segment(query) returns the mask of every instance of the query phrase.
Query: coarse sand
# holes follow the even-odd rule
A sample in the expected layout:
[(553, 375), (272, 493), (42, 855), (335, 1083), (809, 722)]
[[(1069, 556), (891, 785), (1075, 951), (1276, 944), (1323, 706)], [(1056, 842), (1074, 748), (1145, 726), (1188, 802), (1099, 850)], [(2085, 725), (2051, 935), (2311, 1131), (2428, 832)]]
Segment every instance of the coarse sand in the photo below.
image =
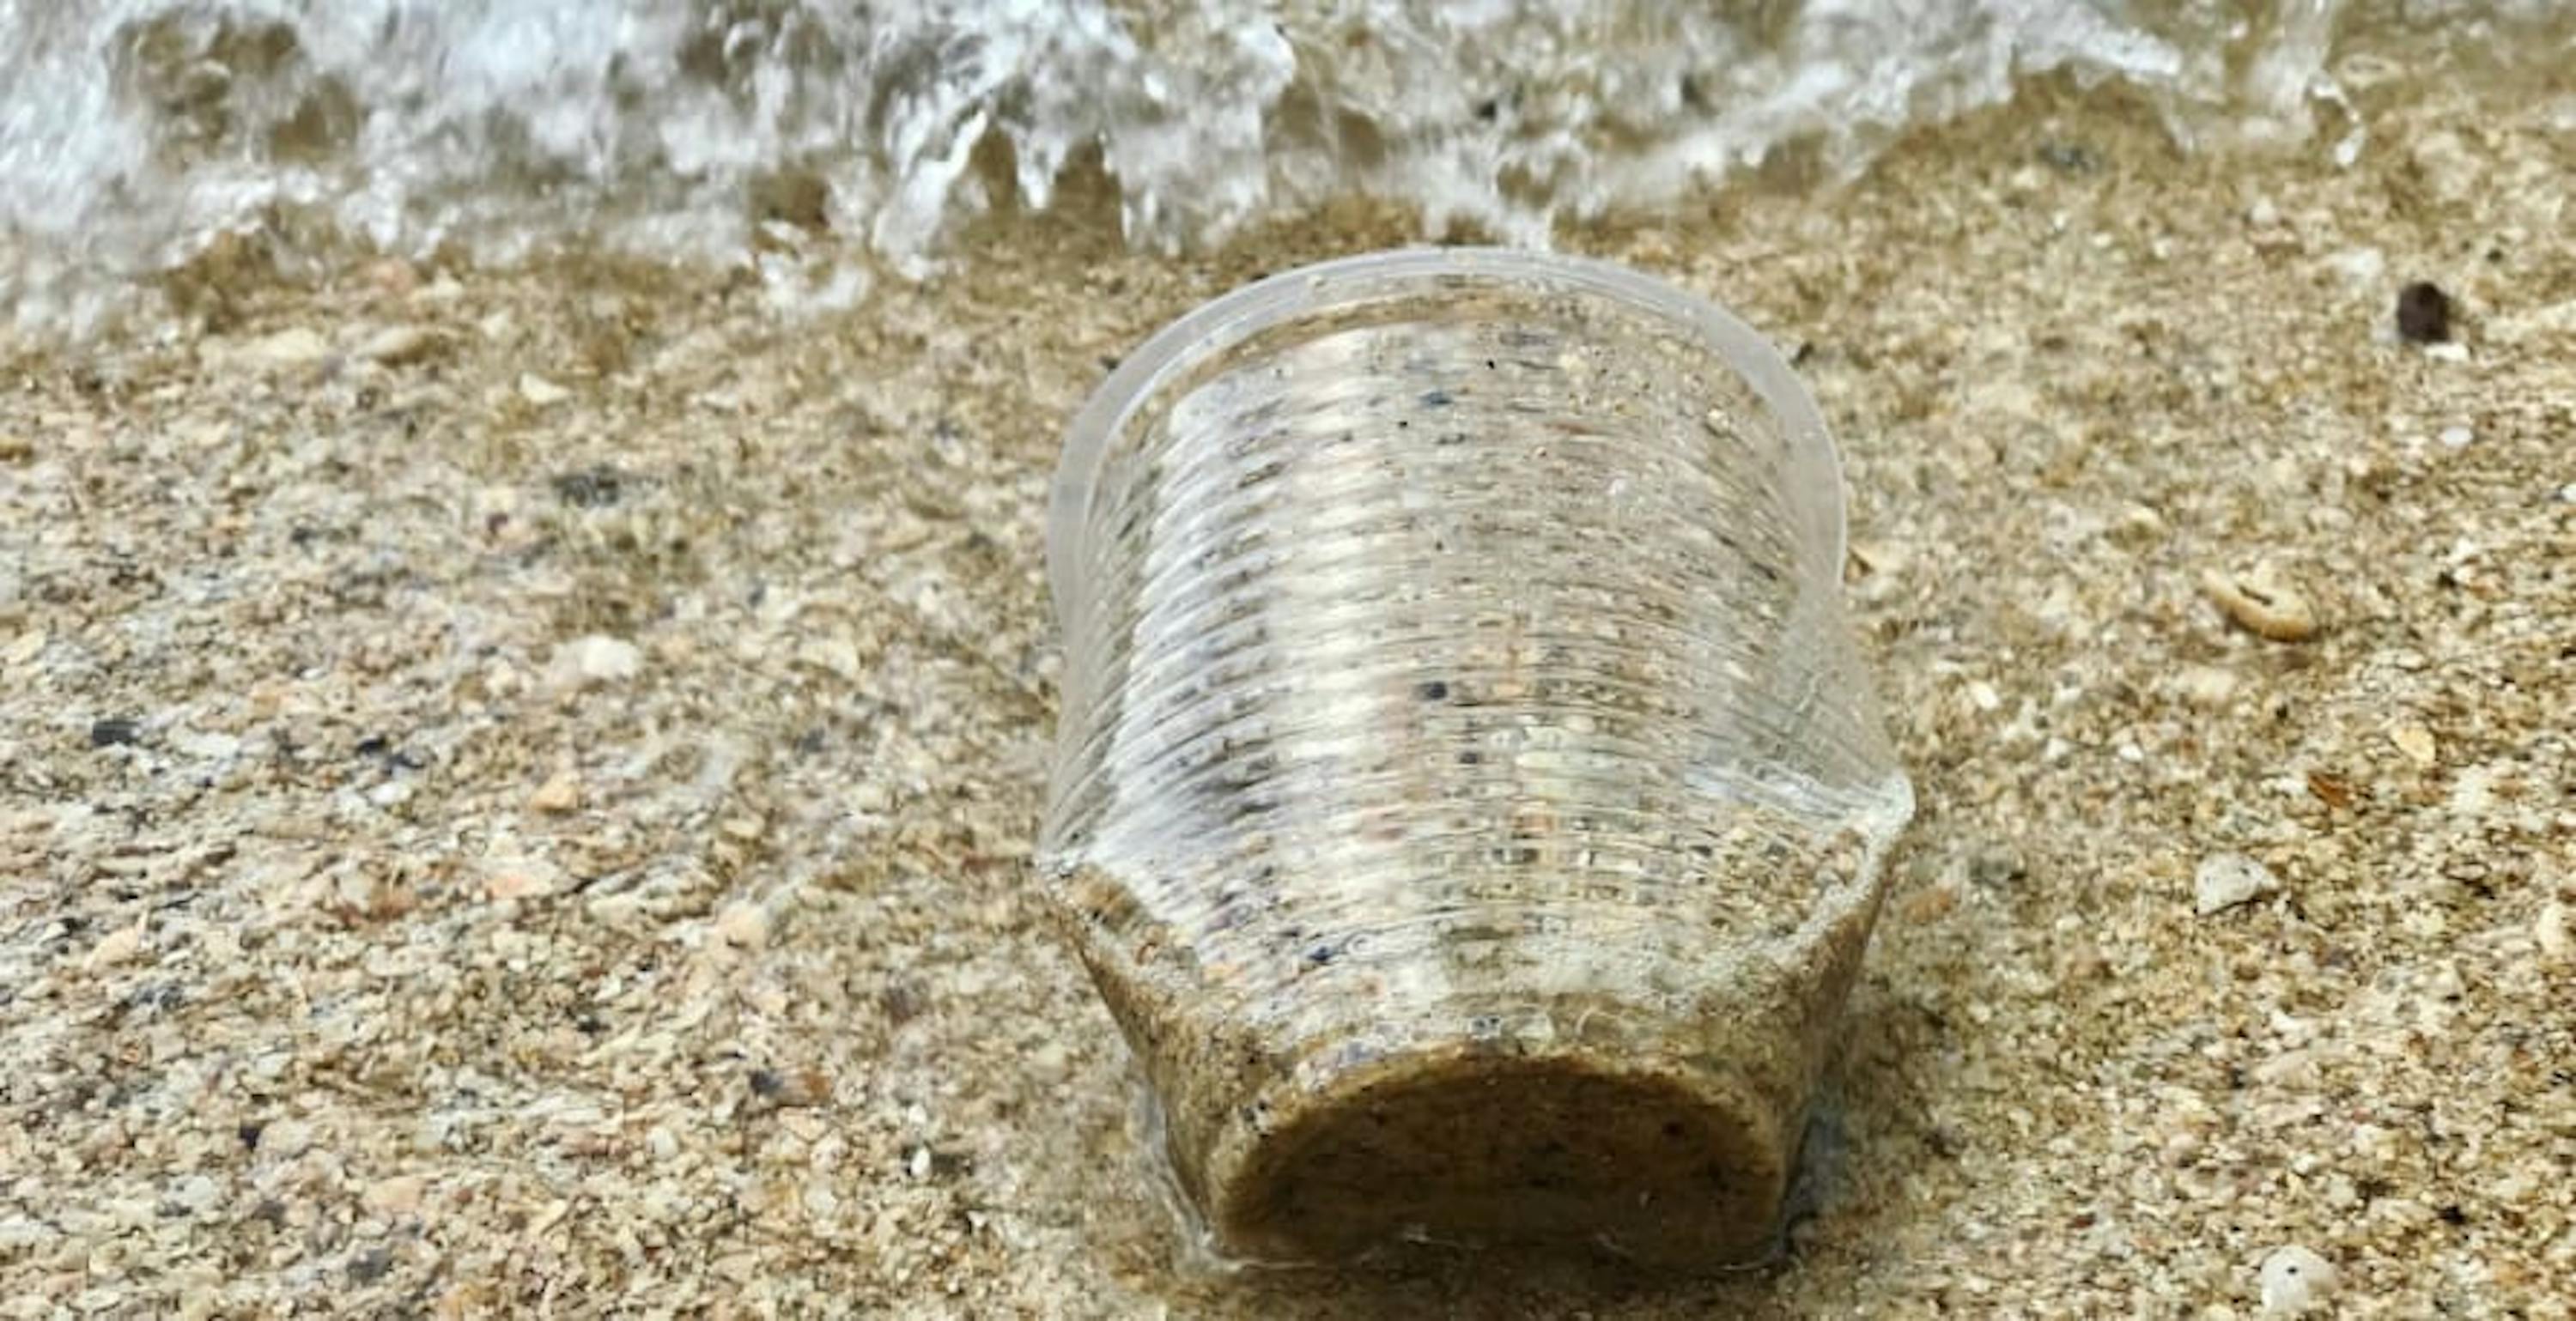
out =
[[(1356, 206), (1181, 260), (1127, 252), (1097, 196), (1046, 216), (997, 215), (929, 282), (883, 280), (855, 309), (781, 321), (749, 284), (572, 258), (509, 274), (375, 261), (292, 287), (197, 273), (204, 336), (19, 352), (0, 368), (0, 1315), (1799, 1316), (2229, 1316), (2315, 1303), (2347, 1315), (2568, 1317), (2576, 1308), (2576, 251), (2576, 133), (2546, 98), (2358, 86), (2366, 149), (2181, 153), (2134, 107), (2049, 92), (1899, 146), (1860, 182), (1823, 191), (1752, 182), (1689, 214), (1565, 238), (1723, 301), (1789, 348), (1844, 445), (1853, 519), (1850, 595), (1921, 801), (1830, 1079), (1811, 1207), (1775, 1267), (1680, 1284), (1584, 1264), (1435, 1258), (1395, 1271), (1219, 1277), (1187, 1272), (1130, 1133), (1130, 1067), (1104, 1009), (1043, 915), (1029, 870), (1059, 667), (1042, 575), (1042, 514), (1061, 427), (1108, 362), (1171, 318), (1265, 270), (1407, 240), (1404, 225)], [(2400, 340), (2398, 291), (2421, 279), (2456, 304), (2449, 344)]]

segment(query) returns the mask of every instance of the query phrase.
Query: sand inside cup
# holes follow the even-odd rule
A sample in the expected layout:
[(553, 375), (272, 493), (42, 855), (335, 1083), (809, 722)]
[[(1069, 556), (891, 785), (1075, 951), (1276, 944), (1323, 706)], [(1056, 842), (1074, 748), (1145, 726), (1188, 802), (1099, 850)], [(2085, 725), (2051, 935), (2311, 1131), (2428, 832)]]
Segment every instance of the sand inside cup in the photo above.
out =
[[(1722, 928), (1724, 913), (1665, 909), (1671, 936), (1607, 914), (1567, 911), (1430, 931), (1383, 930), (1374, 948), (1326, 962), (1286, 949), (1278, 957), (1304, 964), (1293, 992), (1258, 1000), (1264, 979), (1194, 957), (1191, 941), (1126, 902), (1131, 888), (1097, 872), (1080, 876), (1064, 891), (1076, 945), (1142, 1062), (1162, 1119), (1163, 1152), (1190, 1218), (1219, 1256), (1263, 1262), (1333, 1261), (1398, 1244), (1583, 1246), (1667, 1268), (1719, 1267), (1757, 1261), (1775, 1250), (1811, 1088), (1875, 913), (1875, 890), (1858, 883), (1866, 845), (1854, 834), (1835, 850), (1712, 859), (1724, 875), (1829, 898), (1808, 925), (1742, 940), (1719, 961), (1689, 961), (1697, 924)], [(1436, 989), (1410, 971), (1428, 962), (1452, 970)], [(1320, 945), (1350, 944), (1354, 931), (1300, 932)]]
[(1584, 1244), (1675, 1266), (1740, 1263), (1770, 1250), (1815, 1072), (1877, 904), (1876, 853), (1910, 809), (1840, 632), (1838, 494), (1821, 434), (1798, 436), (1695, 328), (1595, 290), (1462, 281), (1303, 314), (1164, 380), (1101, 456), (1068, 621), (1067, 755), (1044, 853), (1075, 943), (1146, 1067), (1174, 1179), (1219, 1256), (1274, 1261), (1329, 1259), (1395, 1242)]

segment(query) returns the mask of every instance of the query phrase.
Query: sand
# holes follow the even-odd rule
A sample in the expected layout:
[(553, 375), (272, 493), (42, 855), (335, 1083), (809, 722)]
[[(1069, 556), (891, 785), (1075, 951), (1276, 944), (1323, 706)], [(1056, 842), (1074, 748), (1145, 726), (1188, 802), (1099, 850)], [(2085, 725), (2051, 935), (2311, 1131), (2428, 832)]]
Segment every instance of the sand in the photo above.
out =
[[(1028, 868), (1058, 667), (1042, 588), (1041, 512), (1060, 427), (1111, 356), (1254, 272), (1400, 240), (1401, 226), (1356, 211), (1271, 230), (1207, 259), (1131, 255), (1091, 210), (993, 219), (950, 276), (880, 287), (858, 311), (780, 324), (751, 287), (570, 262), (510, 275), (354, 266), (320, 287), (199, 290), (216, 331), (9, 361), (0, 416), (0, 1316), (551, 1314), (1154, 1316), (2250, 1315), (2312, 1296), (2347, 1315), (2570, 1315), (2576, 1252), (2576, 544), (2576, 139), (2546, 100), (2362, 87), (2365, 154), (2179, 155), (2135, 108), (2030, 106), (1923, 136), (1847, 190), (1743, 192), (1717, 211), (1569, 239), (1721, 299), (1792, 348), (1848, 455), (1855, 607), (1921, 800), (1833, 1075), (1814, 1201), (1776, 1267), (1698, 1284), (1491, 1258), (1324, 1275), (1210, 1277), (1186, 1271), (1129, 1131), (1129, 1069), (1106, 1014), (1041, 914)], [(2261, 637), (2212, 600), (2210, 578), (2301, 594), (2313, 636)], [(2458, 300), (2455, 348), (2398, 343), (2391, 309), (2417, 278)]]

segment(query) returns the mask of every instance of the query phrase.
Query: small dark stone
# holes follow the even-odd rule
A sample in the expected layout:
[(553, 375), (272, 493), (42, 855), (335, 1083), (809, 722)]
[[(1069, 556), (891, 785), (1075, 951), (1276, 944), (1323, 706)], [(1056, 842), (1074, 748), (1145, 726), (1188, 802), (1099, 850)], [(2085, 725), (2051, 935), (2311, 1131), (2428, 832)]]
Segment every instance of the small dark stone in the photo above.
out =
[(95, 749), (117, 746), (129, 746), (139, 742), (140, 728), (136, 721), (128, 718), (109, 718), (94, 721), (88, 731), (89, 746)]
[(614, 505), (620, 502), (628, 477), (613, 466), (601, 465), (590, 468), (558, 475), (551, 480), (552, 491), (562, 503), (581, 508), (600, 508)]
[(832, 1081), (818, 1070), (807, 1068), (784, 1072), (766, 1068), (753, 1070), (748, 1079), (758, 1110), (805, 1108), (827, 1105), (832, 1097)]
[(264, 1121), (251, 1120), (239, 1123), (235, 1129), (235, 1136), (246, 1150), (256, 1150), (264, 1130)]
[(890, 1022), (900, 1025), (918, 1016), (925, 1006), (922, 992), (911, 983), (898, 982), (887, 985), (879, 992), (878, 999), (880, 1007)]
[(2437, 1214), (2444, 1223), (2454, 1226), (2464, 1226), (2470, 1219), (2462, 1207), (2456, 1204), (2449, 1204), (2441, 1208)]
[(1446, 700), (1449, 694), (1449, 688), (1445, 681), (1431, 680), (1418, 685), (1416, 691), (1419, 698), (1424, 701), (1435, 702)]
[(175, 983), (156, 983), (128, 996), (120, 1003), (125, 1008), (154, 1011), (166, 1014), (185, 1005), (185, 991)]
[(392, 1253), (386, 1248), (374, 1248), (360, 1254), (352, 1260), (347, 1269), (349, 1279), (356, 1284), (371, 1284), (384, 1277), (390, 1270), (393, 1263)]
[(2399, 334), (2406, 342), (2420, 344), (2448, 342), (2452, 337), (2453, 302), (2447, 293), (2431, 282), (2419, 281), (2407, 285), (2398, 293), (2395, 316)]
[(1449, 406), (1454, 402), (1452, 394), (1444, 390), (1435, 389), (1423, 393), (1419, 398), (1419, 402), (1426, 407), (1436, 408)]
[(2020, 880), (2027, 874), (2023, 859), (2008, 851), (1983, 852), (1971, 859), (1968, 878), (1976, 885), (1988, 887), (2004, 886)]
[(2077, 143), (2056, 142), (2043, 145), (2037, 152), (2039, 159), (2053, 169), (2070, 174), (2087, 174), (2099, 169), (2102, 163), (2100, 155), (2090, 147)]
[(398, 747), (389, 735), (375, 734), (362, 739), (353, 750), (357, 756), (382, 762), (388, 770), (413, 771), (423, 769), (428, 763), (420, 755)]

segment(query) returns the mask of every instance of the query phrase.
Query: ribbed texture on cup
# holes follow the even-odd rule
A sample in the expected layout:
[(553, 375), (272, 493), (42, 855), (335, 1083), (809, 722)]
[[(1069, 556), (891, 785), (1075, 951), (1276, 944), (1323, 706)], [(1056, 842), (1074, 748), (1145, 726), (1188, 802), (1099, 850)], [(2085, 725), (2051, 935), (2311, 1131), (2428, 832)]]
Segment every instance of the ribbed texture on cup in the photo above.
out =
[(1675, 1076), (1792, 1131), (1815, 1053), (1805, 1041), (1748, 1052), (1744, 1031), (1815, 1035), (1839, 996), (1877, 896), (1876, 854), (1911, 810), (1837, 607), (1841, 526), (1833, 454), (1801, 395), (1782, 408), (1776, 359), (1759, 382), (1712, 344), (1706, 324), (1575, 268), (1512, 260), (1466, 270), (1429, 261), (1315, 282), (1309, 303), (1213, 334), (1166, 363), (1097, 440), (1055, 548), (1069, 653), (1060, 759), (1042, 852), (1082, 947), (1163, 1094), (1176, 1172), (1199, 1208), (1250, 1205), (1227, 1178), (1295, 1179), (1257, 1149), (1269, 1131), (1341, 1132), (1297, 1107), (1360, 1097), (1342, 1082), (1368, 1072), (1374, 1094), (1458, 1099), (1481, 1057), (1532, 1059), (1577, 1095)]

